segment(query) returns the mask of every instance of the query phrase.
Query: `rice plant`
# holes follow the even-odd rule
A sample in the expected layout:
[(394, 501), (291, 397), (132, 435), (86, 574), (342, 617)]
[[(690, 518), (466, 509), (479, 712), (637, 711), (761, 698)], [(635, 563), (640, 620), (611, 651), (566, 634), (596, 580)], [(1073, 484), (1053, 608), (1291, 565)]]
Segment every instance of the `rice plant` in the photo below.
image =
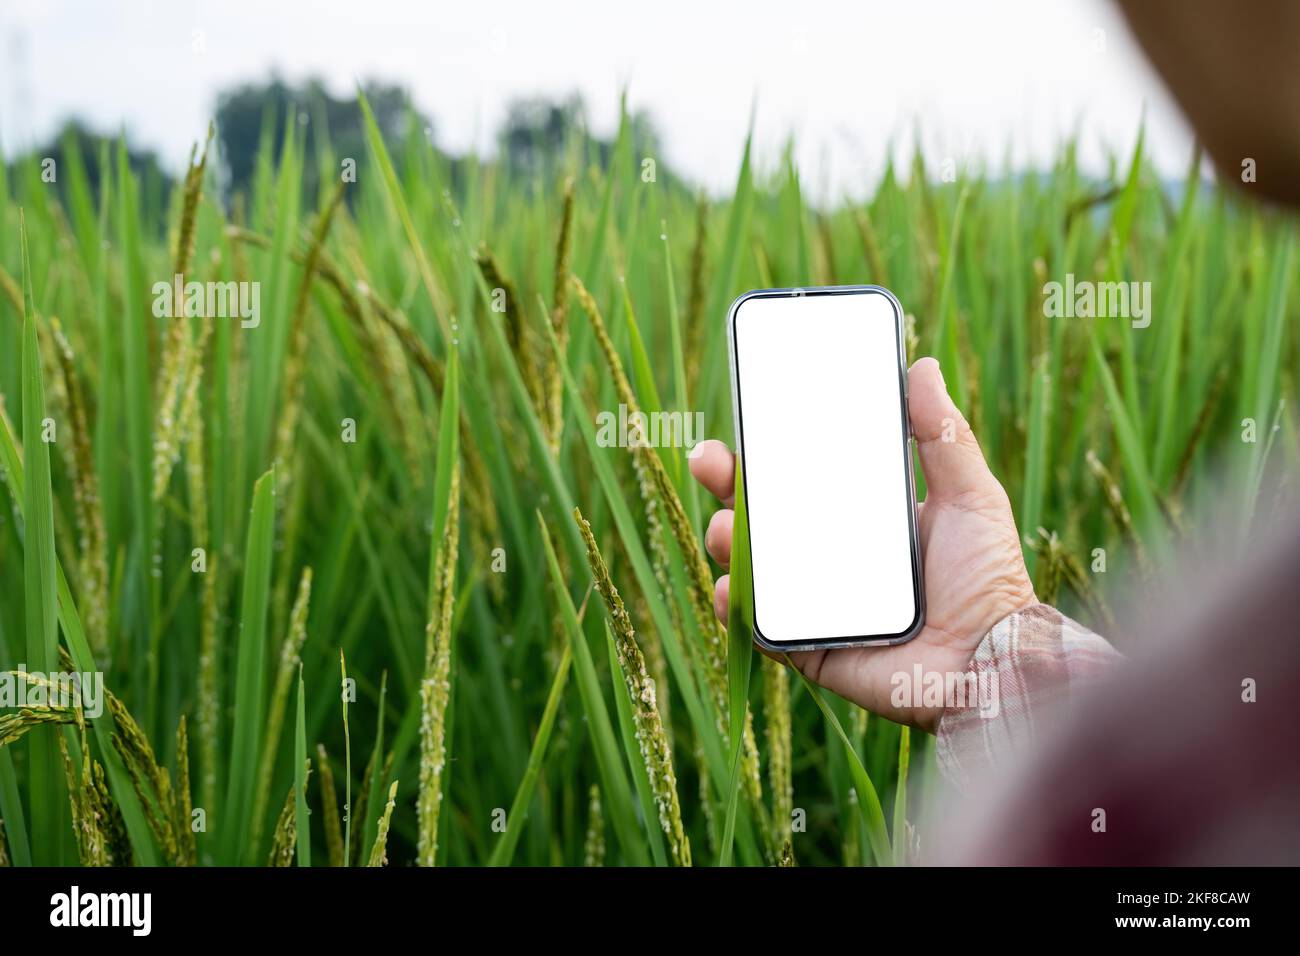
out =
[[(703, 196), (663, 168), (647, 181), (626, 115), (612, 147), (578, 135), (542, 174), (473, 155), (449, 161), (418, 128), (386, 142), (369, 113), (366, 156), (307, 155), (294, 122), (266, 130), (249, 193), (221, 196), (217, 142), (196, 145), (192, 169), (169, 195), (131, 170), (123, 143), (93, 195), (79, 156), (70, 151), (55, 189), (32, 161), (0, 176), (0, 668), (9, 678), (68, 669), (102, 674), (111, 704), (99, 715), (49, 704), (0, 707), (0, 863), (331, 865), (906, 864), (926, 842), (925, 816), (942, 794), (929, 737), (867, 715), (751, 652), (742, 608), (716, 621), (702, 535), (713, 506), (690, 479), (685, 448), (607, 442), (601, 413), (701, 413), (708, 436), (733, 439), (723, 318), (729, 301), (745, 288), (871, 282), (891, 287), (908, 310), (908, 353), (935, 355), (1013, 503), (1039, 593), (1123, 644), (1113, 609), (1226, 510), (1245, 528), (1270, 519), (1290, 493), (1274, 466), (1295, 467), (1294, 225), (1196, 176), (1169, 187), (1136, 145), (1098, 177), (1082, 173), (1070, 142), (1046, 170), (974, 169), (946, 183), (925, 156), (883, 166), (861, 196), (811, 203), (790, 158), (762, 167), (746, 144), (730, 194)], [(1067, 278), (1152, 283), (1151, 321), (1048, 317), (1043, 287)], [(189, 282), (226, 307), (181, 309)], [(184, 281), (170, 311), (156, 306), (178, 273)], [(257, 316), (231, 305), (256, 288)]]

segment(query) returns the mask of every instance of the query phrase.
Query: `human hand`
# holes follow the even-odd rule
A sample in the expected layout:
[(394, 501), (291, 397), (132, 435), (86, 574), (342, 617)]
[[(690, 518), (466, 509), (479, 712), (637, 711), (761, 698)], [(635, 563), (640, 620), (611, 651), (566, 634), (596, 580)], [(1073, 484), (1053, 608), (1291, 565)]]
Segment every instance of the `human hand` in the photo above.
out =
[[(909, 413), (928, 493), (917, 507), (927, 606), (925, 626), (912, 641), (892, 646), (826, 649), (789, 653), (792, 663), (811, 680), (877, 714), (934, 732), (943, 707), (896, 707), (891, 703), (892, 675), (903, 671), (910, 676), (918, 662), (924, 674), (965, 672), (978, 643), (997, 621), (1036, 602), (1007, 493), (990, 471), (972, 430), (949, 396), (937, 360), (922, 357), (909, 369)], [(711, 440), (699, 444), (689, 462), (692, 474), (726, 506), (711, 518), (705, 537), (707, 551), (723, 568), (729, 565), (732, 544), (735, 456), (723, 442)], [(725, 573), (715, 584), (715, 613), (726, 622), (730, 579)], [(808, 467), (817, 468), (814, 448)]]

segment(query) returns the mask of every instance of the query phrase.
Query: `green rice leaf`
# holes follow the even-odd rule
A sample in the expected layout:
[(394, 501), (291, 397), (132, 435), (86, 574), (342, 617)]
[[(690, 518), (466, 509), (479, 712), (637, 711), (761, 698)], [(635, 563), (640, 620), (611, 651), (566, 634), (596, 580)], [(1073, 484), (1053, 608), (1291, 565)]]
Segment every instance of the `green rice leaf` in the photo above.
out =
[(893, 813), (893, 826), (892, 837), (895, 864), (904, 865), (907, 861), (907, 790), (910, 760), (910, 728), (904, 725), (900, 729), (900, 735), (898, 755), (898, 772)]
[(297, 685), (297, 701), (295, 747), (295, 807), (297, 863), (301, 867), (311, 867), (311, 848), (309, 818), (307, 803), (307, 783), (308, 763), (306, 740), (304, 694), (304, 685), (302, 677), (302, 668), (300, 664)]
[(254, 486), (252, 511), (247, 538), (234, 697), (234, 717), (226, 804), (222, 814), (226, 834), (224, 845), (226, 858), (232, 862), (259, 857), (258, 848), (246, 844), (251, 827), (250, 812), (260, 751), (261, 732), (266, 704), (266, 682), (267, 640), (266, 615), (269, 598), (275, 513), (274, 486), (275, 475), (273, 468), (260, 477)]
[(838, 719), (822, 696), (822, 692), (790, 662), (787, 654), (787, 663), (798, 672), (804, 685), (841, 741), (858, 797), (858, 805), (877, 866), (889, 866), (893, 859), (884, 815), (876, 790), (853, 745)]
[[(49, 444), (46, 439), (47, 420), (25, 222), (20, 214), (20, 246), (23, 263), (23, 442), (26, 455), (24, 489), (24, 580), (25, 584), (26, 662), (31, 669), (48, 674), (58, 669), (57, 601), (53, 512)], [(33, 732), (29, 739), (29, 800), (35, 864), (46, 865), (64, 863), (71, 835), (66, 825), (67, 805), (66, 789), (54, 726)]]
[(744, 728), (753, 658), (753, 621), (752, 576), (747, 511), (744, 493), (743, 469), (738, 458), (735, 470), (735, 498), (728, 617), (728, 720), (731, 764), (729, 788), (726, 794), (726, 816), (719, 854), (719, 866), (730, 866), (737, 808), (740, 796), (740, 775)]
[(557, 668), (529, 756), (527, 766), (507, 815), (506, 829), (488, 861), (488, 866), (508, 866), (512, 859), (527, 816), (546, 755), (557, 713), (562, 700), (572, 659), (572, 648), (566, 643)]

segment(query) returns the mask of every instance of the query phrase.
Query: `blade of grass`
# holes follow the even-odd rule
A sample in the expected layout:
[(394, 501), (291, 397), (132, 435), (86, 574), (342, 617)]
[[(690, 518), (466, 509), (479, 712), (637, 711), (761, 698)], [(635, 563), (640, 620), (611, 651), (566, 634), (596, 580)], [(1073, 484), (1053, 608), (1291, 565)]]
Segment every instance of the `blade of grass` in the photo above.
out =
[(728, 676), (728, 720), (731, 768), (724, 826), (719, 852), (719, 866), (730, 866), (740, 790), (740, 778), (743, 738), (753, 656), (752, 605), (752, 584), (747, 516), (744, 492), (743, 470), (738, 459), (735, 471), (735, 502), (727, 632), (728, 644), (727, 666)]
[(532, 802), (536, 785), (546, 754), (559, 706), (562, 700), (572, 659), (571, 647), (566, 643), (549, 692), (547, 700), (529, 756), (527, 766), (509, 810), (506, 823), (506, 829), (488, 861), (488, 866), (496, 867), (509, 865), (512, 859), (527, 816), (527, 811)]
[[(20, 214), (20, 247), (23, 264), (23, 290), (24, 310), (22, 376), (23, 444), (26, 452), (24, 490), (24, 582), (27, 665), (34, 670), (46, 673), (58, 671), (57, 598), (55, 575), (54, 529), (49, 446), (43, 437), (46, 422), (45, 401), (24, 215)], [(67, 804), (61, 758), (57, 746), (56, 727), (33, 732), (29, 739), (29, 801), (34, 862), (40, 865), (65, 864), (69, 839), (64, 817)]]
[(387, 670), (381, 676), (377, 722), (376, 738), (369, 765), (371, 771), (366, 786), (366, 818), (363, 822), (363, 846), (373, 846), (378, 834), (379, 822), (383, 807), (378, 798), (383, 786), (383, 772), (385, 760), (384, 739), (387, 706)]
[(798, 673), (804, 685), (842, 742), (858, 797), (858, 803), (871, 848), (877, 865), (888, 866), (892, 860), (886, 823), (876, 790), (856, 751), (838, 719), (822, 697), (820, 689), (792, 664), (787, 655), (787, 664)]
[[(125, 418), (126, 470), (130, 483), (130, 536), (127, 553), (128, 576), (124, 588), (121, 626), (134, 656), (147, 661), (151, 648), (151, 613), (154, 585), (149, 571), (154, 522), (150, 491), (152, 452), (150, 433), (153, 419), (149, 366), (149, 320), (140, 298), (140, 289), (145, 288), (136, 184), (130, 170), (124, 137), (118, 144), (117, 168), (119, 233), (122, 265), (122, 368)], [(148, 669), (136, 667), (132, 672), (132, 689), (140, 701), (145, 699)], [(145, 726), (152, 726), (152, 712), (144, 712)]]
[(313, 572), (309, 565), (303, 569), (297, 594), (292, 610), (288, 630), (281, 645), (263, 738), (263, 744), (253, 807), (251, 841), (255, 846), (260, 844), (265, 813), (268, 807), (283, 722), (296, 669), (300, 670), (302, 646), (306, 638), (306, 624)]
[(1102, 382), (1121, 455), (1124, 461), (1133, 495), (1132, 500), (1135, 520), (1143, 535), (1157, 545), (1164, 540), (1164, 536), (1156, 532), (1155, 523), (1159, 510), (1153, 491), (1143, 446), (1122, 398), (1110, 369), (1103, 355), (1096, 334), (1091, 339), (1091, 358)]
[[(742, 253), (748, 246), (749, 221), (754, 203), (754, 187), (751, 153), (753, 142), (754, 117), (751, 115), (736, 186), (729, 211), (719, 267), (714, 274), (708, 297), (708, 306), (703, 317), (706, 325), (710, 323), (720, 332), (726, 304), (735, 297)], [(706, 351), (700, 376), (698, 401), (706, 408), (716, 407), (726, 366), (725, 335), (714, 334), (706, 338)]]
[(351, 764), (350, 731), (348, 719), (348, 708), (349, 698), (346, 662), (343, 652), (340, 648), (340, 664), (342, 695), (342, 715), (345, 745), (345, 761), (344, 844), (343, 867), (350, 866), (351, 852), (352, 810), (351, 801)]
[[(682, 324), (677, 301), (667, 222), (662, 221), (666, 292), (668, 299), (669, 334), (672, 357), (674, 393), (677, 410), (684, 415), (691, 414), (688, 396), (688, 386), (683, 339)], [(698, 489), (694, 481), (688, 481), (679, 490), (683, 493), (684, 503), (693, 527), (698, 528), (700, 524), (700, 511)], [(682, 455), (679, 449), (673, 453), (677, 468), (676, 475), (680, 487), (683, 478), (681, 461)], [(703, 436), (694, 436), (698, 442)]]
[(941, 252), (940, 281), (938, 298), (934, 320), (934, 347), (942, 366), (951, 372), (952, 396), (958, 407), (969, 409), (965, 368), (957, 341), (957, 319), (954, 301), (954, 279), (959, 246), (962, 235), (962, 223), (970, 192), (969, 187), (963, 185), (960, 190), (952, 219), (952, 223)]
[[(1291, 279), (1294, 242), (1294, 230), (1286, 229), (1277, 246), (1271, 266), (1263, 327), (1263, 339), (1260, 346), (1253, 390), (1246, 397), (1250, 403), (1249, 416), (1255, 418), (1261, 428), (1271, 422), (1276, 390), (1284, 351), (1282, 345), (1285, 328), (1286, 306)], [(1266, 452), (1266, 444), (1257, 440), (1252, 447), (1246, 489), (1251, 498), (1246, 504), (1248, 514), (1254, 514), (1256, 491), (1262, 474)]]
[(308, 764), (306, 740), (304, 693), (304, 685), (302, 675), (302, 666), (300, 663), (297, 685), (297, 698), (295, 748), (295, 804), (297, 861), (299, 867), (311, 867), (311, 845), (306, 791), (307, 785)]
[(910, 729), (904, 725), (901, 729), (898, 754), (898, 772), (893, 813), (893, 830), (892, 837), (895, 864), (902, 865), (906, 863), (908, 842), (906, 814), (907, 810), (907, 787), (910, 759)]
[(416, 260), (418, 272), (428, 295), (435, 318), (439, 324), (445, 343), (451, 344), (453, 336), (449, 318), (450, 304), (446, 294), (434, 273), (432, 265), (416, 230), (414, 221), (399, 181), (368, 100), (358, 87), (357, 98), (364, 117), (366, 138), (379, 166), (389, 199), (397, 214)]
[(274, 492), (275, 472), (271, 469), (261, 476), (254, 486), (252, 511), (247, 534), (239, 640), (237, 651), (233, 728), (225, 811), (225, 856), (231, 863), (259, 858), (258, 848), (248, 845), (248, 835), (251, 829), (250, 809), (253, 798), (266, 698), (266, 619), (271, 573), (275, 511)]
[[(1050, 438), (1051, 393), (1048, 357), (1044, 355), (1037, 360), (1031, 383), (1031, 392), (1022, 504), (1018, 519), (1022, 529), (1035, 529), (1041, 524), (1044, 499), (1046, 491), (1048, 442)], [(1037, 553), (1022, 540), (1022, 551), (1027, 568), (1032, 577), (1036, 565)]]
[[(114, 724), (110, 713), (106, 710), (103, 715), (90, 721), (95, 734), (113, 798), (117, 804), (126, 828), (135, 862), (145, 866), (157, 865), (157, 855), (135, 788), (121, 761), (113, 742)], [(58, 619), (77, 670), (84, 673), (95, 673), (98, 669), (87, 640), (69, 585), (56, 555), (55, 564), (58, 605)], [(0, 414), (0, 456), (18, 501), (25, 501), (25, 471), (18, 447), (6, 417)]]
[(0, 816), (4, 831), (2, 837), (6, 840), (13, 865), (23, 867), (32, 866), (32, 859), (22, 805), (10, 750), (6, 747), (0, 749)]

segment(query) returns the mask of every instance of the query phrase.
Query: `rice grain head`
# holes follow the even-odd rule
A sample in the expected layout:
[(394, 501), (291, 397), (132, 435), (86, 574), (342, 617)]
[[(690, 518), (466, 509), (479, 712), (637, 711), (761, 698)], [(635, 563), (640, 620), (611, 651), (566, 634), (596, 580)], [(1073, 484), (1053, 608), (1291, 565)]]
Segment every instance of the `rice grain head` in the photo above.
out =
[(696, 229), (689, 270), (687, 305), (685, 316), (686, 341), (688, 346), (686, 375), (689, 391), (693, 393), (698, 380), (700, 365), (700, 357), (703, 352), (706, 329), (703, 317), (705, 307), (706, 285), (705, 275), (706, 269), (709, 205), (707, 196), (701, 193), (696, 201)]
[(133, 864), (133, 850), (120, 809), (110, 792), (104, 768), (98, 761), (91, 760), (91, 808), (105, 837), (109, 865), (128, 866)]
[(291, 687), (301, 659), (301, 650), (307, 636), (306, 626), (310, 602), (313, 573), (311, 567), (303, 567), (296, 597), (292, 607), (287, 633), (281, 645), (271, 699), (266, 721), (266, 729), (258, 774), (258, 788), (255, 800), (251, 830), (251, 841), (255, 847), (260, 844), (276, 758)]
[(319, 769), (319, 780), (320, 796), (323, 813), (323, 826), (329, 864), (333, 867), (342, 867), (344, 863), (344, 850), (342, 829), (333, 774), (326, 749), (323, 744), (317, 744), (317, 765)]
[(158, 764), (147, 736), (119, 698), (107, 689), (105, 693), (114, 725), (113, 742), (133, 782), (148, 824), (164, 856), (174, 865), (183, 865), (186, 854), (176, 827), (176, 816), (171, 777), (166, 769)]
[(206, 476), (205, 427), (198, 396), (207, 344), (210, 337), (211, 323), (205, 323), (200, 332), (197, 357), (182, 403), (182, 426), (185, 451), (185, 468), (192, 548), (203, 548), (206, 556), (206, 570), (202, 576), (202, 590), (199, 605), (199, 640), (197, 717), (199, 769), (199, 798), (203, 807), (215, 807), (218, 756), (219, 690), (217, 635), (221, 558), (212, 550), (208, 517), (209, 502)]
[(504, 297), (504, 314), (508, 341), (533, 405), (545, 428), (549, 426), (544, 388), (537, 361), (537, 353), (534, 347), (516, 288), (503, 274), (494, 256), (486, 244), (481, 244), (475, 258), (483, 279), (491, 293), (500, 290)]
[(783, 848), (789, 844), (789, 831), (793, 806), (792, 762), (792, 734), (790, 708), (789, 675), (784, 665), (763, 655), (760, 660), (763, 685), (763, 702), (768, 762), (768, 776), (771, 792), (773, 839), (775, 845)]
[(1133, 548), (1138, 568), (1144, 577), (1150, 577), (1152, 570), (1145, 548), (1135, 529), (1130, 512), (1124, 500), (1120, 486), (1093, 450), (1088, 448), (1085, 458), (1088, 467), (1101, 488), (1108, 508), (1124, 536)]
[(379, 820), (376, 838), (367, 863), (367, 867), (381, 867), (387, 865), (387, 840), (391, 818), (396, 802), (396, 796), (398, 788), (398, 781), (394, 780), (390, 788), (387, 802), (382, 815)]
[[(162, 352), (156, 388), (157, 411), (154, 426), (154, 445), (152, 499), (156, 503), (161, 500), (169, 482), (173, 466), (179, 455), (178, 441), (179, 421), (178, 404), (182, 385), (192, 372), (194, 358), (190, 341), (190, 326), (178, 302), (173, 308), (178, 314), (170, 317)], [(215, 128), (211, 125), (198, 163), (193, 162), (197, 146), (192, 149), (183, 188), (182, 213), (176, 239), (172, 274), (186, 277), (194, 249), (195, 222), (202, 194), (209, 149)]]
[(81, 772), (74, 767), (65, 736), (61, 734), (56, 735), (61, 756), (63, 761), (72, 817), (72, 823), (79, 859), (82, 866), (100, 867), (109, 865), (107, 841), (99, 825), (99, 817), (95, 810), (89, 751), (86, 740), (84, 723), (78, 722), (79, 738), (81, 742)]
[(341, 180), (319, 214), (305, 261), (290, 324), (288, 354), (285, 360), (279, 424), (276, 433), (273, 461), (277, 469), (278, 492), (285, 492), (293, 478), (290, 472), (294, 438), (303, 400), (308, 348), (308, 316), (312, 288), (320, 256), (336, 211), (342, 199), (345, 185)]
[[(646, 443), (638, 441), (631, 450), (634, 458), (649, 476), (676, 540), (692, 584), (689, 597), (699, 631), (704, 640), (702, 666), (710, 689), (719, 731), (725, 734), (727, 725), (727, 672), (725, 631), (714, 613), (712, 577), (703, 550), (682, 502), (657, 452)], [(574, 275), (571, 280), (577, 300), (590, 319), (595, 336), (605, 357), (620, 400), (627, 406), (629, 418), (640, 413), (641, 408), (596, 302), (579, 278)], [(752, 713), (746, 710), (742, 762), (742, 780), (749, 803), (760, 820), (765, 818), (757, 745), (753, 732)], [(768, 841), (769, 856), (774, 858), (777, 848)], [(768, 834), (768, 826), (761, 829)]]
[(590, 526), (576, 507), (573, 513), (584, 541), (596, 588), (604, 601), (612, 623), (615, 647), (633, 709), (637, 739), (655, 800), (660, 825), (668, 839), (671, 856), (676, 865), (691, 866), (690, 842), (684, 831), (670, 746), (661, 719), (656, 699), (656, 686), (647, 673), (644, 658), (637, 643), (633, 626), (601, 555)]
[[(564, 183), (560, 233), (557, 242), (553, 283), (553, 303), (549, 315), (562, 352), (566, 348), (569, 337), (567, 319), (570, 258), (572, 242), (572, 227), (574, 203), (574, 184), (571, 177)], [(552, 454), (559, 454), (563, 423), (563, 380), (558, 361), (552, 353), (547, 361), (547, 373), (545, 387), (546, 409), (545, 421)]]
[(589, 788), (588, 809), (588, 824), (584, 843), (583, 866), (588, 867), (599, 867), (604, 866), (606, 847), (604, 832), (604, 823), (599, 786), (593, 783)]
[(198, 862), (196, 836), (191, 823), (193, 807), (190, 775), (188, 734), (186, 717), (182, 714), (178, 723), (176, 742), (177, 778), (175, 792), (174, 827), (180, 847), (179, 864), (187, 866), (195, 866)]
[[(685, 510), (655, 450), (642, 442), (636, 442), (631, 449), (640, 482), (643, 500), (647, 501), (647, 517), (653, 529), (661, 521), (649, 502), (657, 498), (677, 539), (694, 586), (689, 594), (699, 631), (704, 638), (704, 669), (716, 698), (725, 702), (726, 672), (725, 642), (713, 608), (713, 582)], [(605, 358), (620, 401), (627, 406), (629, 421), (641, 413), (641, 408), (596, 302), (580, 279), (574, 275), (571, 280), (577, 300), (590, 319), (594, 334)]]
[(438, 559), (437, 592), (432, 598), (433, 609), (426, 628), (426, 657), (425, 674), (421, 684), (420, 777), (417, 801), (418, 831), (418, 863), (422, 866), (436, 866), (438, 822), (443, 795), (443, 778), (446, 762), (446, 721), (450, 692), (450, 674), (453, 609), (455, 597), (455, 569), (458, 550), (459, 480), (459, 461), (451, 469), (450, 502)]
[(277, 821), (267, 862), (267, 867), (289, 867), (293, 865), (296, 853), (296, 836), (295, 789), (291, 784)]
[(105, 525), (99, 490), (98, 475), (90, 442), (91, 427), (75, 364), (75, 358), (59, 320), (51, 316), (54, 346), (70, 419), (72, 437), (69, 461), (79, 535), (78, 579), (81, 589), (78, 605), (87, 639), (99, 667), (106, 670), (111, 666), (107, 636), (109, 601), (109, 579)]
[(0, 714), (0, 746), (6, 746), (16, 741), (38, 726), (73, 724), (78, 720), (73, 708), (55, 707), (42, 707), (24, 707), (12, 713)]
[(218, 754), (219, 750), (218, 734), (220, 705), (219, 698), (219, 669), (217, 640), (218, 584), (222, 563), (219, 555), (209, 554), (202, 595), (198, 668), (198, 689), (197, 714), (199, 737), (200, 777), (199, 794), (204, 807), (216, 806)]

